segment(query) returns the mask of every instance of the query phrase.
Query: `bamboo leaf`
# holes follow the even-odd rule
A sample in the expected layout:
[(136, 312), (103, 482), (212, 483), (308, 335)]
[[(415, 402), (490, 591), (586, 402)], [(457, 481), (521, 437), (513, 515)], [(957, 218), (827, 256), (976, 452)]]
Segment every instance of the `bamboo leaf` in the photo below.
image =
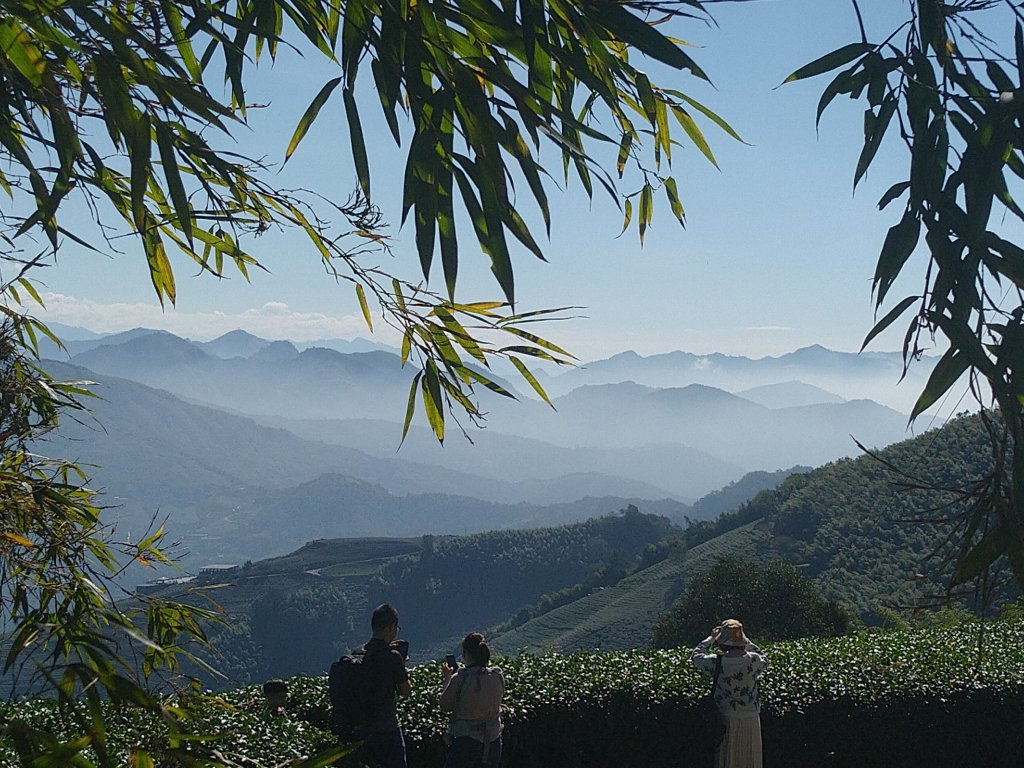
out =
[(424, 372), (418, 371), (411, 382), (408, 398), (406, 412), (403, 422), (403, 427), (399, 447), (404, 443), (415, 412), (415, 403), (419, 385)]
[(173, 144), (173, 139), (168, 128), (165, 123), (158, 121), (155, 125), (158, 146), (165, 178), (178, 223), (190, 246), (193, 245), (192, 222), (192, 211), (184, 187), (178, 166)]
[(678, 107), (673, 107), (673, 113), (676, 119), (694, 144), (709, 161), (717, 168), (719, 167), (711, 149), (703, 134), (689, 113)]
[(952, 346), (940, 359), (933, 370), (925, 387), (914, 406), (909, 419), (911, 423), (923, 412), (941, 398), (970, 366), (968, 355), (962, 353), (957, 347)]
[(855, 187), (866, 172), (874, 158), (887, 130), (897, 106), (897, 100), (893, 97), (888, 97), (883, 101), (877, 116), (870, 109), (865, 112), (865, 141), (857, 165), (854, 178)]
[(653, 189), (649, 183), (645, 183), (641, 191), (640, 196), (638, 219), (639, 235), (641, 244), (643, 243), (645, 234), (648, 226), (652, 218), (653, 196)]
[(711, 120), (721, 129), (734, 139), (742, 143), (746, 143), (738, 133), (731, 125), (716, 113), (709, 108), (698, 101), (687, 95), (678, 91), (673, 90), (668, 92), (674, 96), (681, 99)]
[(911, 181), (899, 182), (891, 186), (882, 196), (877, 204), (878, 210), (883, 210), (890, 203), (896, 199), (911, 187)]
[(145, 228), (145, 200), (151, 167), (150, 162), (150, 153), (152, 141), (150, 119), (147, 114), (142, 114), (137, 118), (130, 140), (129, 148), (131, 171), (131, 198), (133, 218), (137, 230), (142, 233)]
[(37, 88), (42, 86), (46, 65), (44, 57), (33, 41), (33, 34), (26, 29), (12, 16), (8, 16), (0, 21), (0, 49), (21, 75)]
[(865, 338), (860, 349), (861, 353), (866, 348), (873, 339), (886, 329), (913, 304), (921, 298), (917, 296), (910, 296), (905, 298), (891, 310), (879, 321), (876, 324)]
[(362, 312), (363, 316), (368, 328), (372, 332), (373, 330), (373, 325), (372, 318), (366, 297), (364, 289), (361, 283), (356, 283), (355, 287), (357, 296)]
[(685, 224), (685, 211), (679, 198), (676, 181), (673, 176), (665, 179), (664, 186), (669, 203), (673, 214), (681, 224)]
[(420, 386), (424, 408), (429, 424), (439, 442), (443, 444), (445, 435), (445, 427), (441, 389), (438, 370), (433, 360), (428, 360)]
[(509, 356), (510, 362), (514, 365), (521, 375), (531, 386), (538, 395), (550, 406), (554, 409), (553, 404), (543, 388), (535, 377), (525, 364), (518, 358), (513, 356)]
[(353, 91), (347, 86), (343, 91), (343, 98), (349, 127), (352, 155), (360, 187), (367, 201), (371, 200), (369, 167), (364, 137), (358, 110)]
[(790, 74), (783, 82), (788, 83), (816, 76), (832, 70), (874, 50), (874, 46), (866, 43), (852, 43), (835, 50), (813, 61)]
[(0, 533), (0, 537), (7, 539), (7, 540), (24, 547), (33, 548), (37, 545), (30, 540), (13, 531), (4, 531)]
[(901, 220), (889, 229), (877, 262), (873, 285), (876, 295), (876, 306), (880, 306), (887, 292), (917, 245), (920, 231), (920, 222), (909, 207)]
[(325, 84), (314, 98), (300, 119), (286, 150), (285, 157), (286, 162), (293, 154), (315, 120), (324, 105), (333, 92), (342, 81), (342, 77), (337, 77)]

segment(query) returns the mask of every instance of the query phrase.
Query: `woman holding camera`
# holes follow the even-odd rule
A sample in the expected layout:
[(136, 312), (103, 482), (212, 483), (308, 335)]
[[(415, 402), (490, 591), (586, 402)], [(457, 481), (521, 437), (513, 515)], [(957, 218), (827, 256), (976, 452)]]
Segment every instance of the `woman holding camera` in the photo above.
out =
[(715, 680), (713, 696), (725, 723), (725, 732), (716, 750), (714, 768), (762, 768), (762, 747), (760, 721), (760, 703), (757, 682), (759, 676), (768, 666), (768, 659), (746, 636), (742, 625), (737, 619), (728, 619), (712, 629), (711, 634), (694, 649), (691, 659), (697, 668)]
[(453, 713), (444, 739), (449, 748), (444, 768), (474, 768), (478, 766), (496, 766), (500, 763), (502, 722), (500, 717), (504, 683), (501, 669), (489, 666), (490, 650), (481, 633), (474, 632), (467, 635), (462, 642), (463, 667), (459, 667), (450, 656), (443, 667), (444, 686), (440, 696), (441, 710)]

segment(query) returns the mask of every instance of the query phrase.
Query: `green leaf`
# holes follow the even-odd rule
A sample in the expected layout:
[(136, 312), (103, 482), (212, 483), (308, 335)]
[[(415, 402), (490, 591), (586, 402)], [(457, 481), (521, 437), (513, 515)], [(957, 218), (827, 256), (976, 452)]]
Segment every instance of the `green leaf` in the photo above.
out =
[(876, 306), (880, 306), (886, 294), (917, 245), (920, 231), (920, 222), (912, 210), (908, 209), (898, 223), (889, 229), (877, 262), (873, 283), (873, 287), (876, 294)]
[(899, 182), (891, 186), (882, 196), (877, 204), (878, 210), (883, 210), (890, 203), (896, 199), (909, 189), (911, 185), (910, 181)]
[(419, 385), (424, 372), (418, 371), (411, 382), (408, 398), (406, 412), (403, 424), (400, 446), (404, 443), (415, 412), (415, 403)]
[(864, 130), (865, 140), (857, 165), (854, 178), (855, 188), (866, 172), (874, 158), (887, 130), (897, 106), (897, 100), (890, 96), (884, 100), (876, 117), (872, 110), (866, 110)]
[(472, 356), (482, 364), (487, 365), (487, 358), (476, 341), (449, 311), (441, 307), (435, 307), (435, 313), (449, 331), (452, 338)]
[(697, 125), (688, 112), (678, 107), (673, 107), (673, 113), (676, 119), (694, 144), (709, 161), (717, 168), (719, 167), (710, 147), (708, 143)]
[(178, 166), (173, 144), (173, 139), (166, 124), (158, 120), (155, 125), (158, 146), (165, 177), (179, 226), (191, 246), (193, 242), (192, 225), (192, 210), (185, 191)]
[(483, 373), (473, 368), (466, 368), (466, 372), (470, 378), (476, 381), (495, 393), (511, 399), (516, 400), (515, 395), (504, 388)]
[(685, 224), (685, 211), (681, 203), (678, 193), (676, 181), (673, 177), (667, 177), (664, 182), (664, 186), (669, 203), (673, 214), (681, 224)]
[(137, 119), (130, 140), (129, 148), (131, 171), (131, 196), (133, 219), (138, 231), (142, 233), (146, 227), (145, 220), (145, 201), (151, 168), (150, 155), (152, 140), (150, 119), (147, 114), (142, 114)]
[(1022, 27), (1021, 21), (1018, 19), (1015, 25), (1015, 31), (1014, 36), (1018, 79), (1019, 87), (1024, 91), (1024, 27)]
[(671, 90), (667, 92), (681, 99), (713, 121), (716, 125), (730, 136), (741, 143), (745, 143), (741, 136), (733, 129), (731, 125), (716, 113), (701, 103), (689, 96), (678, 91)]
[(782, 82), (786, 83), (809, 78), (828, 72), (874, 50), (875, 46), (865, 43), (852, 43), (835, 50), (817, 59), (793, 72)]
[(876, 324), (865, 338), (859, 351), (864, 351), (871, 341), (882, 332), (886, 329), (913, 304), (921, 298), (918, 296), (910, 296), (905, 298), (891, 310), (879, 321)]
[(445, 435), (445, 427), (442, 396), (438, 370), (433, 360), (428, 359), (423, 378), (420, 381), (423, 405), (430, 426), (439, 442), (443, 444)]
[(940, 359), (933, 370), (925, 387), (914, 406), (909, 419), (911, 423), (924, 411), (931, 406), (949, 390), (970, 366), (969, 356), (962, 354), (958, 347), (952, 346)]
[(636, 78), (636, 86), (640, 102), (643, 107), (645, 115), (649, 122), (654, 125), (656, 120), (657, 106), (657, 101), (653, 91), (648, 77), (643, 73), (639, 73)]
[(566, 358), (575, 359), (575, 357), (557, 345), (542, 338), (514, 326), (504, 326), (502, 329), (509, 333), (524, 339), (538, 346), (548, 350)]
[(286, 162), (293, 154), (315, 120), (324, 105), (333, 92), (342, 81), (342, 77), (337, 77), (325, 84), (307, 108), (296, 128), (286, 150), (285, 157)]
[(369, 167), (365, 143), (357, 106), (354, 95), (350, 87), (346, 87), (343, 91), (343, 98), (349, 127), (352, 155), (360, 187), (367, 201), (371, 200)]
[(638, 220), (639, 234), (641, 245), (643, 242), (647, 227), (652, 219), (653, 197), (653, 189), (649, 183), (645, 183), (641, 191), (640, 196)]
[(364, 289), (361, 283), (356, 283), (355, 287), (357, 296), (363, 316), (369, 330), (372, 332), (373, 328), (372, 316), (368, 305)]
[(412, 335), (411, 331), (407, 330), (403, 335), (403, 338), (400, 353), (401, 366), (404, 366), (408, 360), (411, 351)]
[(520, 374), (531, 386), (538, 395), (550, 406), (554, 409), (553, 404), (543, 388), (533, 374), (521, 360), (513, 356), (509, 356), (510, 362), (516, 367)]
[(1024, 288), (1024, 250), (1015, 244), (1001, 238), (988, 231), (985, 236), (984, 243), (989, 250), (1002, 255), (1001, 259), (987, 255), (983, 256), (986, 265), (997, 275), (1004, 275), (1020, 288)]
[(595, 3), (589, 3), (588, 11), (591, 16), (601, 21), (609, 32), (614, 32), (616, 38), (641, 52), (677, 69), (687, 69), (694, 75), (705, 80), (709, 79), (705, 72), (683, 51), (674, 43), (651, 25), (630, 13), (626, 8), (617, 3)]
[(1010, 78), (1002, 69), (997, 62), (989, 59), (986, 63), (986, 70), (989, 77), (997, 91), (1010, 91), (1014, 90), (1014, 85)]
[(37, 88), (42, 86), (46, 63), (42, 54), (33, 41), (34, 37), (33, 33), (26, 29), (12, 15), (0, 20), (0, 49), (21, 75)]

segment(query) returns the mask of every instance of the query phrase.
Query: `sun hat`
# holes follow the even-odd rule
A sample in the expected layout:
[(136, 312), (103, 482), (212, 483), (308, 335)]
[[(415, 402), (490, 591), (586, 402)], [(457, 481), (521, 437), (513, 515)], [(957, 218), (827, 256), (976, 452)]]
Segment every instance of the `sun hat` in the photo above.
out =
[(727, 619), (721, 623), (718, 634), (715, 640), (718, 645), (726, 647), (745, 647), (749, 641), (744, 632), (743, 626), (741, 622), (735, 619)]

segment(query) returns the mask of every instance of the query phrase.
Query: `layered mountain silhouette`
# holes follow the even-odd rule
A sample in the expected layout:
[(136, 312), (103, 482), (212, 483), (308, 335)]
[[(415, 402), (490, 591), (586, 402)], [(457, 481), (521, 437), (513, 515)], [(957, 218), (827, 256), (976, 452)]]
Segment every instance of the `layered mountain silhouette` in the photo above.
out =
[[(905, 415), (868, 399), (852, 399), (819, 383), (831, 377), (874, 382), (898, 379), (898, 355), (855, 356), (812, 347), (784, 358), (750, 359), (680, 353), (643, 358), (629, 352), (547, 380), (565, 391), (549, 405), (527, 396), (512, 400), (485, 392), (481, 405), (487, 416), (484, 429), (466, 428), (472, 444), (452, 428), (443, 447), (417, 418), (398, 452), (412, 371), (387, 350), (349, 352), (232, 332), (210, 342), (193, 342), (162, 331), (137, 329), (120, 334), (81, 338), (66, 344), (70, 363), (46, 363), (58, 378), (96, 380), (100, 399), (92, 404), (96, 423), (65, 421), (52, 452), (96, 465), (95, 483), (107, 491), (112, 517), (135, 533), (156, 517), (171, 515), (172, 527), (187, 526), (192, 545), (201, 555), (249, 559), (269, 553), (244, 549), (257, 539), (232, 535), (233, 530), (254, 530), (260, 503), (279, 490), (291, 499), (295, 520), (317, 520), (316, 525), (294, 527), (295, 537), (324, 526), (322, 483), (337, 491), (336, 527), (321, 535), (411, 535), (562, 522), (589, 514), (586, 499), (618, 499), (611, 505), (665, 500), (676, 519), (688, 514), (688, 503), (756, 471), (773, 472), (797, 465), (812, 466), (861, 452), (856, 443), (878, 448), (907, 436)], [(442, 510), (429, 513), (453, 529), (430, 531), (426, 510), (436, 502), (421, 499), (404, 508), (403, 495), (476, 499), (477, 514), (447, 518)], [(359, 518), (353, 493), (360, 483), (369, 484), (382, 504), (407, 510), (396, 519), (382, 514)], [(273, 515), (264, 517), (259, 546), (286, 546), (273, 538)], [(629, 372), (635, 379), (592, 384), (595, 379), (615, 379)], [(724, 386), (706, 383), (710, 375)]]
[(816, 387), (845, 399), (870, 399), (909, 413), (937, 358), (924, 357), (909, 368), (904, 379), (902, 354), (892, 352), (866, 352), (855, 354), (832, 351), (816, 344), (780, 356), (755, 359), (721, 354), (698, 355), (681, 351), (645, 356), (628, 351), (560, 373), (543, 372), (538, 376), (550, 395), (560, 396), (586, 384), (610, 384), (632, 381), (655, 388), (673, 388), (695, 383), (716, 387), (737, 393), (761, 386), (795, 382)]

